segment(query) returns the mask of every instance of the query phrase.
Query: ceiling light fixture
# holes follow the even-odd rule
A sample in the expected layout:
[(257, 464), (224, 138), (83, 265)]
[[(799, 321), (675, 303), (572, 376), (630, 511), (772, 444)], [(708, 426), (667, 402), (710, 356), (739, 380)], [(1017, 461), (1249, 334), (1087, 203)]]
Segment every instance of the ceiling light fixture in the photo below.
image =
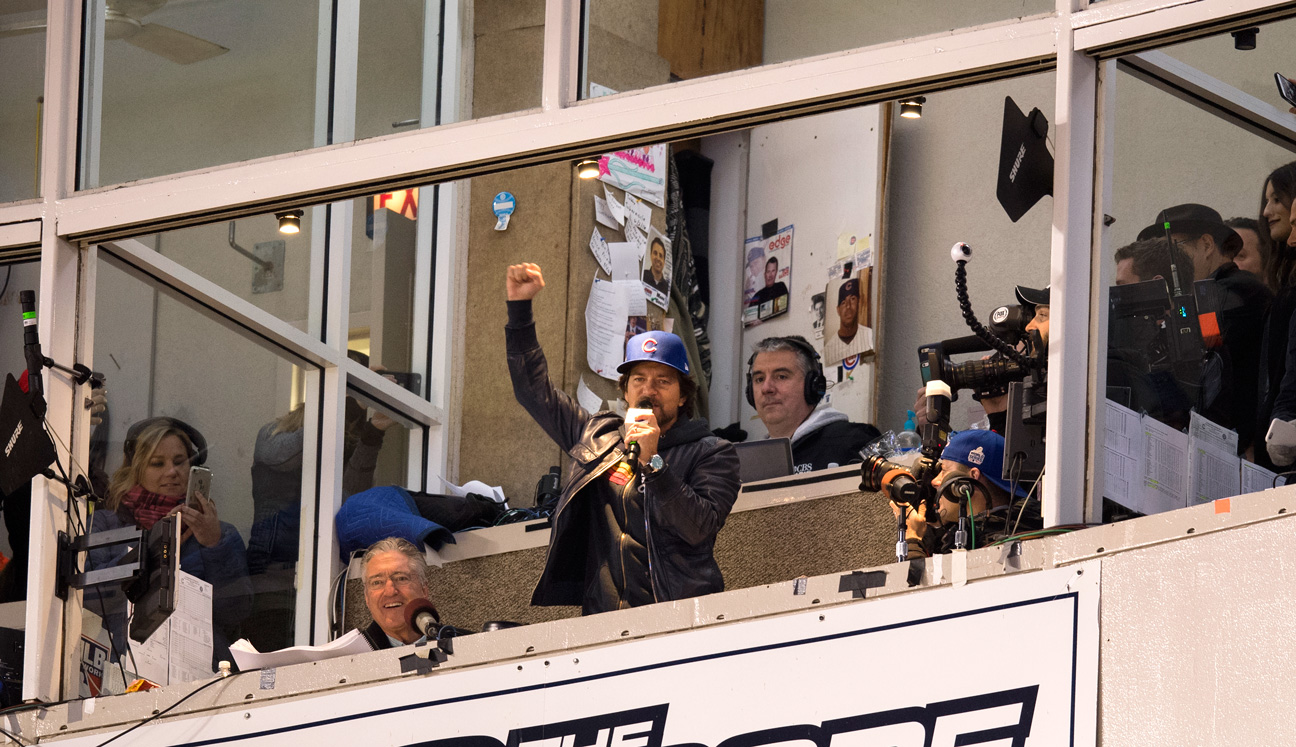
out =
[(925, 97), (921, 96), (916, 96), (900, 101), (900, 116), (903, 118), (914, 119), (918, 119), (922, 117), (922, 109), (925, 102)]
[(301, 220), (304, 214), (302, 210), (291, 210), (278, 213), (275, 214), (278, 221), (279, 232), (285, 234), (296, 234), (300, 232)]
[(1259, 31), (1259, 27), (1252, 27), (1231, 32), (1234, 42), (1234, 46), (1236, 50), (1245, 51), (1255, 50), (1257, 45), (1257, 35)]
[(597, 160), (593, 159), (583, 159), (576, 164), (576, 168), (577, 176), (582, 179), (592, 179), (599, 176), (599, 165)]

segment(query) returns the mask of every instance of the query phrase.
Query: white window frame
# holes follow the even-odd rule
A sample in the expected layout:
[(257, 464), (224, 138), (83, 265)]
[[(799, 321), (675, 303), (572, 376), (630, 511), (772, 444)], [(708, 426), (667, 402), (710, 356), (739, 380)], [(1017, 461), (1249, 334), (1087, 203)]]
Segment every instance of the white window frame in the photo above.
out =
[[(81, 273), (95, 253), (90, 244), (293, 206), (338, 202), (386, 189), (446, 182), (502, 169), (565, 160), (617, 146), (711, 134), (798, 115), (890, 100), (899, 96), (1056, 67), (1056, 167), (1051, 255), (1052, 304), (1045, 513), (1050, 524), (1081, 520), (1095, 511), (1093, 495), (1099, 319), (1093, 317), (1100, 255), (1094, 204), (1102, 204), (1107, 163), (1098, 144), (1099, 66), (1104, 57), (1291, 14), (1296, 3), (1253, 0), (1111, 0), (1089, 7), (1081, 0), (1058, 0), (1055, 14), (870, 47), (583, 101), (577, 99), (579, 0), (547, 0), (542, 108), (511, 114), (112, 186), (75, 193), (81, 3), (50, 0), (47, 40), (41, 198), (0, 207), (0, 224), (41, 221), (40, 333), (47, 354), (62, 361), (89, 360), (90, 333), (79, 325), (93, 306), (93, 273)], [(429, 428), (429, 469), (445, 466), (442, 424), (452, 395), (453, 356), (442, 350), (429, 374), (434, 394), (428, 402), (345, 359), (336, 328), (309, 335), (259, 312), (203, 278), (187, 276), (157, 253), (138, 253), (129, 260), (152, 275), (184, 284), (212, 307), (324, 367), (317, 381), (324, 407), (319, 483), (323, 494), (340, 501), (342, 407), (347, 384), (358, 387)], [(35, 480), (24, 697), (54, 701), (75, 687), (75, 625), (64, 625), (65, 608), (53, 595), (56, 532), (66, 527), (66, 496), (61, 487)], [(461, 323), (463, 251), (446, 243), (437, 250), (434, 333), (447, 347)], [(82, 464), (88, 454), (88, 416), (67, 379), (46, 371), (51, 424)], [(335, 272), (323, 294), (331, 312), (344, 308), (347, 288)], [(321, 632), (329, 574), (317, 574), (314, 635)], [(320, 510), (320, 535), (332, 537), (331, 513)], [(1084, 419), (1087, 431), (1061, 427)], [(443, 207), (454, 216), (453, 198)]]

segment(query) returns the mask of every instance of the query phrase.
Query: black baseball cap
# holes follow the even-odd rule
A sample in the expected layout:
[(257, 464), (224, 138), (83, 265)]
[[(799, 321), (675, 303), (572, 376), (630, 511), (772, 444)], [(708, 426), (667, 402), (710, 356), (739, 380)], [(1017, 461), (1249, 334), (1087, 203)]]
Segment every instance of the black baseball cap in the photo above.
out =
[(837, 305), (841, 305), (848, 297), (853, 296), (859, 297), (859, 284), (858, 279), (852, 277), (843, 282), (839, 288)]
[[(1204, 205), (1190, 203), (1167, 208), (1158, 214), (1156, 222), (1140, 231), (1137, 237), (1140, 241), (1155, 238), (1164, 237), (1169, 233), (1211, 234), (1226, 254), (1235, 254), (1242, 248), (1242, 238), (1232, 228), (1225, 224), (1220, 214), (1215, 210)], [(1167, 232), (1166, 223), (1170, 224)]]
[(1050, 304), (1050, 285), (1040, 290), (1019, 285), (1015, 289), (1015, 293), (1018, 300), (1022, 305), (1028, 307), (1033, 310), (1037, 306)]

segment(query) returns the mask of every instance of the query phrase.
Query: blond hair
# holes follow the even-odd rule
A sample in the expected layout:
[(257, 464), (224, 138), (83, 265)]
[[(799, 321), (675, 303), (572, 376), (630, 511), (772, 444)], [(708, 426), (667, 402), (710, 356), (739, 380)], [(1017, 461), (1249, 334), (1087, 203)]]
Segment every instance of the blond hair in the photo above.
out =
[(197, 450), (186, 432), (172, 423), (162, 419), (145, 426), (136, 437), (133, 452), (129, 461), (124, 461), (111, 477), (103, 507), (109, 510), (115, 510), (127, 492), (140, 482), (140, 478), (151, 457), (163, 439), (172, 435), (177, 436), (183, 443), (191, 461)]

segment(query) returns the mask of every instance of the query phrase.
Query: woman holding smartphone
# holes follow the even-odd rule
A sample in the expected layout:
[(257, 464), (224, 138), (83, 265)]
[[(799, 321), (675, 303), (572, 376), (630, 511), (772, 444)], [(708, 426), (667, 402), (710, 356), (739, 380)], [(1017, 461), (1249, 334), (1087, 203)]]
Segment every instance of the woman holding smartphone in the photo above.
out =
[[(215, 505), (200, 490), (189, 496), (190, 469), (206, 460), (206, 442), (198, 431), (183, 421), (167, 417), (157, 417), (135, 423), (129, 430), (124, 444), (124, 462), (111, 478), (105, 499), (94, 511), (90, 531), (99, 532), (133, 525), (146, 530), (168, 514), (179, 514), (183, 529), (180, 551), (180, 569), (213, 585), (213, 630), (215, 647), (213, 662), (229, 658), (228, 645), (237, 638), (239, 625), (250, 611), (252, 591), (248, 576), (245, 544), (235, 527), (219, 520)], [(88, 610), (108, 616), (115, 649), (126, 651), (124, 604), (119, 591), (102, 590), (105, 609), (101, 611), (94, 600), (87, 599)], [(91, 551), (88, 565), (91, 569), (109, 567), (117, 562), (124, 551), (120, 545)]]

